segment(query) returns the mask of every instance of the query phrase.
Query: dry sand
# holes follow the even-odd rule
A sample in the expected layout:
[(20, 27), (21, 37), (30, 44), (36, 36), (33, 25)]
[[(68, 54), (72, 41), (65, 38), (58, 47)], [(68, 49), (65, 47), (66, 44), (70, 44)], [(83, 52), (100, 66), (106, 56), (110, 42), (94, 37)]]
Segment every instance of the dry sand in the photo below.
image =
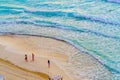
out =
[[(32, 36), (14, 35), (0, 35), (0, 74), (4, 76), (5, 76), (6, 80), (48, 80), (48, 76), (59, 75), (63, 76), (63, 80), (92, 80), (90, 79), (99, 80), (111, 80), (111, 73), (102, 65), (99, 62), (89, 55), (82, 53), (79, 52), (76, 48), (71, 45), (66, 43), (63, 41), (57, 40), (50, 38), (40, 37)], [(35, 55), (35, 62), (31, 61), (31, 56), (33, 52)], [(27, 54), (28, 56), (28, 61), (27, 63), (24, 59), (24, 55)], [(51, 61), (51, 66), (49, 69), (47, 63), (48, 59)]]
[[(31, 36), (11, 35), (1, 35), (0, 38), (0, 59), (1, 57), (0, 64), (0, 74), (5, 76), (6, 80), (47, 80), (46, 77), (48, 78), (47, 74), (48, 75), (51, 76), (55, 75), (59, 75), (63, 76), (63, 79), (66, 80), (75, 80), (75, 78), (64, 70), (64, 68), (60, 67), (58, 63), (67, 63), (68, 61), (68, 56), (63, 53), (63, 52), (67, 52), (71, 48), (72, 50), (72, 47), (64, 42), (48, 38), (40, 37)], [(31, 54), (34, 53), (35, 55), (35, 62), (31, 61)], [(28, 62), (25, 62), (24, 59), (24, 55), (27, 54), (28, 56)], [(51, 66), (49, 69), (47, 63), (48, 58), (51, 62)], [(34, 73), (35, 72), (40, 72), (39, 75)], [(72, 51), (74, 51), (73, 49)], [(15, 65), (12, 65), (13, 64)], [(32, 71), (34, 72), (31, 72)]]

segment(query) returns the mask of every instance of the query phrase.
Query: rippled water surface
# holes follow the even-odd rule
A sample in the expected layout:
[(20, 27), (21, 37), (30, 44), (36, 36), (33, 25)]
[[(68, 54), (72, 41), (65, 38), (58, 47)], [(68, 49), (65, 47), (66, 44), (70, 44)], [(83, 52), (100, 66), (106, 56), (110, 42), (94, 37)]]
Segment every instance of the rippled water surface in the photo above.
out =
[(46, 36), (63, 39), (73, 44), (77, 47), (83, 51), (87, 52), (91, 55), (93, 56), (101, 62), (110, 72), (114, 74), (114, 76), (113, 80), (120, 80), (120, 0), (0, 0), (0, 33), (3, 34), (9, 33), (20, 34), (39, 35)]

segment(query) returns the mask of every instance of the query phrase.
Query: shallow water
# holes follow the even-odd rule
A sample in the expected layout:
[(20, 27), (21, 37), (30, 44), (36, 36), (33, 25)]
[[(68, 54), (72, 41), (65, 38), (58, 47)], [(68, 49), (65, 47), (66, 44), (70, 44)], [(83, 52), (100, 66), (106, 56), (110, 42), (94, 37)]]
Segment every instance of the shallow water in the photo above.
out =
[(0, 0), (0, 33), (3, 34), (10, 34), (8, 33), (17, 34), (21, 34), (38, 35), (47, 36), (57, 38), (68, 41), (69, 42), (73, 44), (77, 47), (82, 51), (87, 52), (91, 55), (93, 56), (101, 62), (110, 72), (114, 74), (114, 78), (111, 80), (120, 80), (120, 29), (120, 1), (118, 0), (55, 0), (57, 1), (51, 0)]

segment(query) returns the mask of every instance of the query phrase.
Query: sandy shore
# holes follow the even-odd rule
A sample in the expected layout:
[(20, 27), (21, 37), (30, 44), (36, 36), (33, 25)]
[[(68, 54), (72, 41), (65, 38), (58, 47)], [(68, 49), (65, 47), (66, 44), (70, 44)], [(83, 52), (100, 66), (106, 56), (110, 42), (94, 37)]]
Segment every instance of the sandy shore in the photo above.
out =
[[(89, 71), (93, 69), (93, 71), (98, 71), (99, 72), (103, 71), (102, 73), (106, 73), (107, 77), (111, 76), (109, 72), (105, 69), (103, 68), (101, 69), (102, 66), (95, 60), (89, 56), (85, 54), (80, 54), (80, 57), (79, 54), (73, 56), (79, 56), (78, 59), (77, 58), (71, 60), (71, 58), (70, 56), (79, 52), (78, 50), (69, 44), (66, 43), (62, 41), (56, 40), (50, 38), (40, 37), (31, 36), (13, 35), (1, 35), (0, 38), (0, 66), (0, 74), (5, 76), (6, 80), (48, 80), (48, 76), (59, 75), (63, 76), (63, 79), (66, 80), (90, 80), (88, 79), (84, 79), (86, 75), (89, 76), (87, 77), (91, 76), (90, 72), (88, 75), (87, 71)], [(74, 74), (76, 75), (77, 73), (73, 73), (71, 69), (76, 69), (79, 67), (79, 71), (81, 71), (82, 72), (77, 72), (82, 74), (79, 75), (81, 76), (77, 78)], [(31, 54), (34, 53), (35, 55), (35, 62), (31, 61)], [(25, 54), (29, 55), (28, 56), (28, 62), (25, 62), (24, 57)], [(51, 62), (51, 66), (49, 69), (47, 63), (48, 58)], [(76, 59), (79, 63), (80, 61), (81, 66), (76, 66)], [(99, 75), (100, 73), (95, 73), (95, 75), (97, 74)], [(106, 80), (110, 80), (110, 78), (106, 79), (105, 77)], [(79, 58), (80, 59), (80, 58), (82, 59), (78, 61)], [(94, 69), (96, 68), (101, 68), (99, 69)], [(65, 65), (66, 67), (66, 68), (64, 67)], [(100, 71), (97, 70), (102, 70)], [(13, 64), (15, 65), (12, 65)], [(84, 78), (83, 77), (84, 75)]]
[(17, 66), (13, 64), (8, 61), (1, 59), (0, 60), (0, 74), (4, 76), (5, 80), (48, 80), (48, 75), (38, 72), (40, 73), (38, 73), (28, 70), (25, 69)]
[[(58, 41), (53, 39), (41, 37), (42, 38), (31, 36), (24, 36), (10, 35), (2, 36), (1, 34), (0, 39), (0, 58), (4, 60), (10, 61), (11, 63), (24, 69), (32, 71), (39, 72), (46, 74), (50, 76), (56, 75), (60, 75), (63, 76), (64, 80), (73, 80), (74, 78), (66, 72), (56, 64), (56, 60), (60, 62), (68, 62), (68, 58), (67, 55), (64, 54), (59, 51), (64, 51), (68, 49), (64, 49), (70, 46), (69, 45), (64, 43), (65, 42)], [(11, 74), (12, 77), (9, 77), (9, 70), (6, 71), (5, 67), (3, 71), (3, 72), (7, 72), (4, 74), (6, 78), (16, 79), (14, 77), (18, 77)], [(33, 63), (31, 60), (31, 53), (34, 53), (35, 55), (35, 60)], [(48, 68), (47, 63), (48, 58), (51, 62), (51, 68)], [(24, 55), (27, 54), (28, 56), (28, 62), (25, 62), (24, 59)], [(15, 72), (16, 74), (18, 73), (19, 75), (19, 71), (16, 70)], [(26, 73), (22, 72), (24, 73), (21, 72), (21, 78), (23, 73), (23, 75)], [(8, 66), (7, 63), (5, 64), (2, 63), (3, 65)], [(33, 80), (31, 77), (29, 80)], [(58, 47), (62, 46), (61, 49)], [(11, 79), (7, 79), (5, 80), (9, 80)], [(26, 77), (28, 77), (27, 75)], [(42, 78), (41, 80), (43, 80)], [(45, 78), (44, 80), (46, 80)], [(1, 73), (2, 75), (2, 72)]]

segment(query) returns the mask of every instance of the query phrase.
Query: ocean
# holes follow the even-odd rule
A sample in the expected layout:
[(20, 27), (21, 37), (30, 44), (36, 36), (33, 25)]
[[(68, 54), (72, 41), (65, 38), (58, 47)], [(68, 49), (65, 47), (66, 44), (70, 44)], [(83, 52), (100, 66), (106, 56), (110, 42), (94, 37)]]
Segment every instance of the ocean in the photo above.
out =
[(113, 79), (111, 80), (120, 80), (120, 0), (0, 0), (0, 34), (12, 34), (31, 35), (44, 36), (51, 37), (67, 41), (77, 47), (80, 51), (85, 52), (91, 55), (101, 63), (113, 74)]

